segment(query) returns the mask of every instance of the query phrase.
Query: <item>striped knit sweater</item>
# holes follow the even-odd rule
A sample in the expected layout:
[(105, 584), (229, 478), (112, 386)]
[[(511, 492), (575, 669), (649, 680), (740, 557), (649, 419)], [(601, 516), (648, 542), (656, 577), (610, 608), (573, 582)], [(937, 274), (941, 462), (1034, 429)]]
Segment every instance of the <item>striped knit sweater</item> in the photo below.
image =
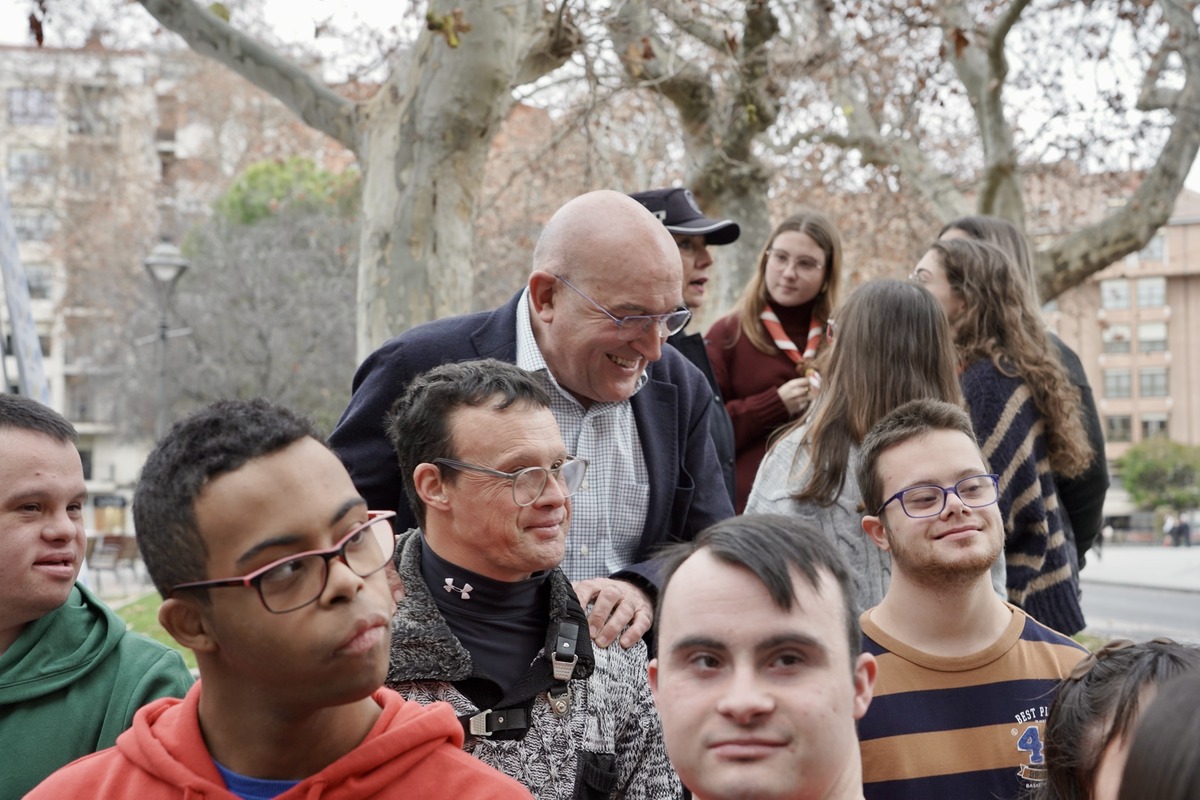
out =
[(862, 614), (863, 650), (876, 656), (879, 668), (872, 701), (859, 726), (865, 800), (971, 800), (1024, 798), (1044, 777), (1044, 724), (1060, 682), (1088, 651), (1072, 640), (1037, 623), (1014, 607), (1011, 621), (997, 641), (977, 653), (956, 657), (935, 656), (910, 646), (885, 633), (872, 619), (872, 611)]
[(991, 471), (999, 475), (1000, 493), (999, 504), (1006, 531), (1005, 553), (1009, 601), (1027, 611), (1034, 619), (1064, 634), (1074, 634), (1086, 627), (1079, 599), (1078, 566), (1074, 542), (1065, 532), (1054, 477), (1050, 467), (1043, 422), (1026, 383), (1021, 378), (1005, 376), (987, 359), (974, 362), (961, 374), (961, 383), (979, 445)]

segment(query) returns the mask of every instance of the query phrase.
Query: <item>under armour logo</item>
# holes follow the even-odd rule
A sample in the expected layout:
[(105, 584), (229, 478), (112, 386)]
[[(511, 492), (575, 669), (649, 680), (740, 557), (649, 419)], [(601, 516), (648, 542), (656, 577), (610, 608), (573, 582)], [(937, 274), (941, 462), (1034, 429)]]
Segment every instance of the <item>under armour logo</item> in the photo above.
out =
[(470, 600), (470, 593), (473, 589), (470, 583), (465, 583), (461, 588), (453, 585), (453, 579), (448, 577), (444, 582), (445, 583), (444, 588), (446, 592), (460, 592), (461, 600)]

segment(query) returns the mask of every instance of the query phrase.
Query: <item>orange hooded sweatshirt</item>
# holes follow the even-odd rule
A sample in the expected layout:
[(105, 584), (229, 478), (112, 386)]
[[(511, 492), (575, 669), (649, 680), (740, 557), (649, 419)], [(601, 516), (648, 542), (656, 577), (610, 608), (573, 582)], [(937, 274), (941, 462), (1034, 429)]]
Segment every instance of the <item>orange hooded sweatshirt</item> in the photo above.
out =
[[(530, 794), (522, 785), (461, 751), (464, 733), (451, 708), (443, 702), (422, 707), (385, 688), (372, 695), (383, 711), (363, 742), (349, 753), (280, 795), (277, 800), (357, 800), (361, 798), (465, 798), (480, 797), (529, 800)], [(86, 796), (100, 800), (181, 798), (185, 800), (236, 800), (236, 796), (228, 791), (204, 743), (197, 718), (201, 684), (197, 683), (183, 700), (163, 697), (138, 711), (132, 727), (117, 739), (116, 746), (79, 759), (51, 775), (28, 795), (25, 800), (57, 800)]]

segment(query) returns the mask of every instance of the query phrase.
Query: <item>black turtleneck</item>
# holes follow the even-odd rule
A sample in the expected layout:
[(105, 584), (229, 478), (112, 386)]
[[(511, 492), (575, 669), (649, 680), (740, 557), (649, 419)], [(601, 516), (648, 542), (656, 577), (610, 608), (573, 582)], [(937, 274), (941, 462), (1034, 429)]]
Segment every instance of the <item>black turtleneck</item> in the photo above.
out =
[(811, 323), (812, 314), (817, 297), (808, 302), (797, 306), (787, 307), (780, 306), (772, 301), (768, 301), (769, 306), (779, 319), (786, 333), (799, 348), (801, 353), (804, 352)]
[[(470, 653), (476, 673), (488, 676), (506, 692), (524, 675), (546, 641), (549, 607), (548, 571), (539, 573), (526, 580), (514, 582), (498, 581), (450, 563), (434, 553), (427, 541), (422, 540), (420, 568), (424, 579), (436, 605), (453, 633)], [(455, 589), (447, 591), (446, 578), (451, 580)], [(460, 590), (470, 584), (467, 600)]]

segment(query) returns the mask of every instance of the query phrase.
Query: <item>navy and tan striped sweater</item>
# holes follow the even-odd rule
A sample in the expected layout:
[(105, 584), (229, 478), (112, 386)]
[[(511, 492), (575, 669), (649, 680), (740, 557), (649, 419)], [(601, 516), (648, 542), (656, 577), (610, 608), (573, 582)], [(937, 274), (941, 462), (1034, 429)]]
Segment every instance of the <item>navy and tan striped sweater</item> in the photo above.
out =
[(1027, 611), (1035, 620), (1070, 636), (1086, 627), (1079, 599), (1078, 566), (1075, 545), (1062, 524), (1063, 514), (1050, 465), (1043, 422), (1028, 386), (1022, 379), (1002, 374), (989, 359), (973, 362), (961, 375), (961, 384), (979, 444), (990, 469), (999, 476), (1001, 514), (1005, 522), (1005, 553), (1009, 601)]

